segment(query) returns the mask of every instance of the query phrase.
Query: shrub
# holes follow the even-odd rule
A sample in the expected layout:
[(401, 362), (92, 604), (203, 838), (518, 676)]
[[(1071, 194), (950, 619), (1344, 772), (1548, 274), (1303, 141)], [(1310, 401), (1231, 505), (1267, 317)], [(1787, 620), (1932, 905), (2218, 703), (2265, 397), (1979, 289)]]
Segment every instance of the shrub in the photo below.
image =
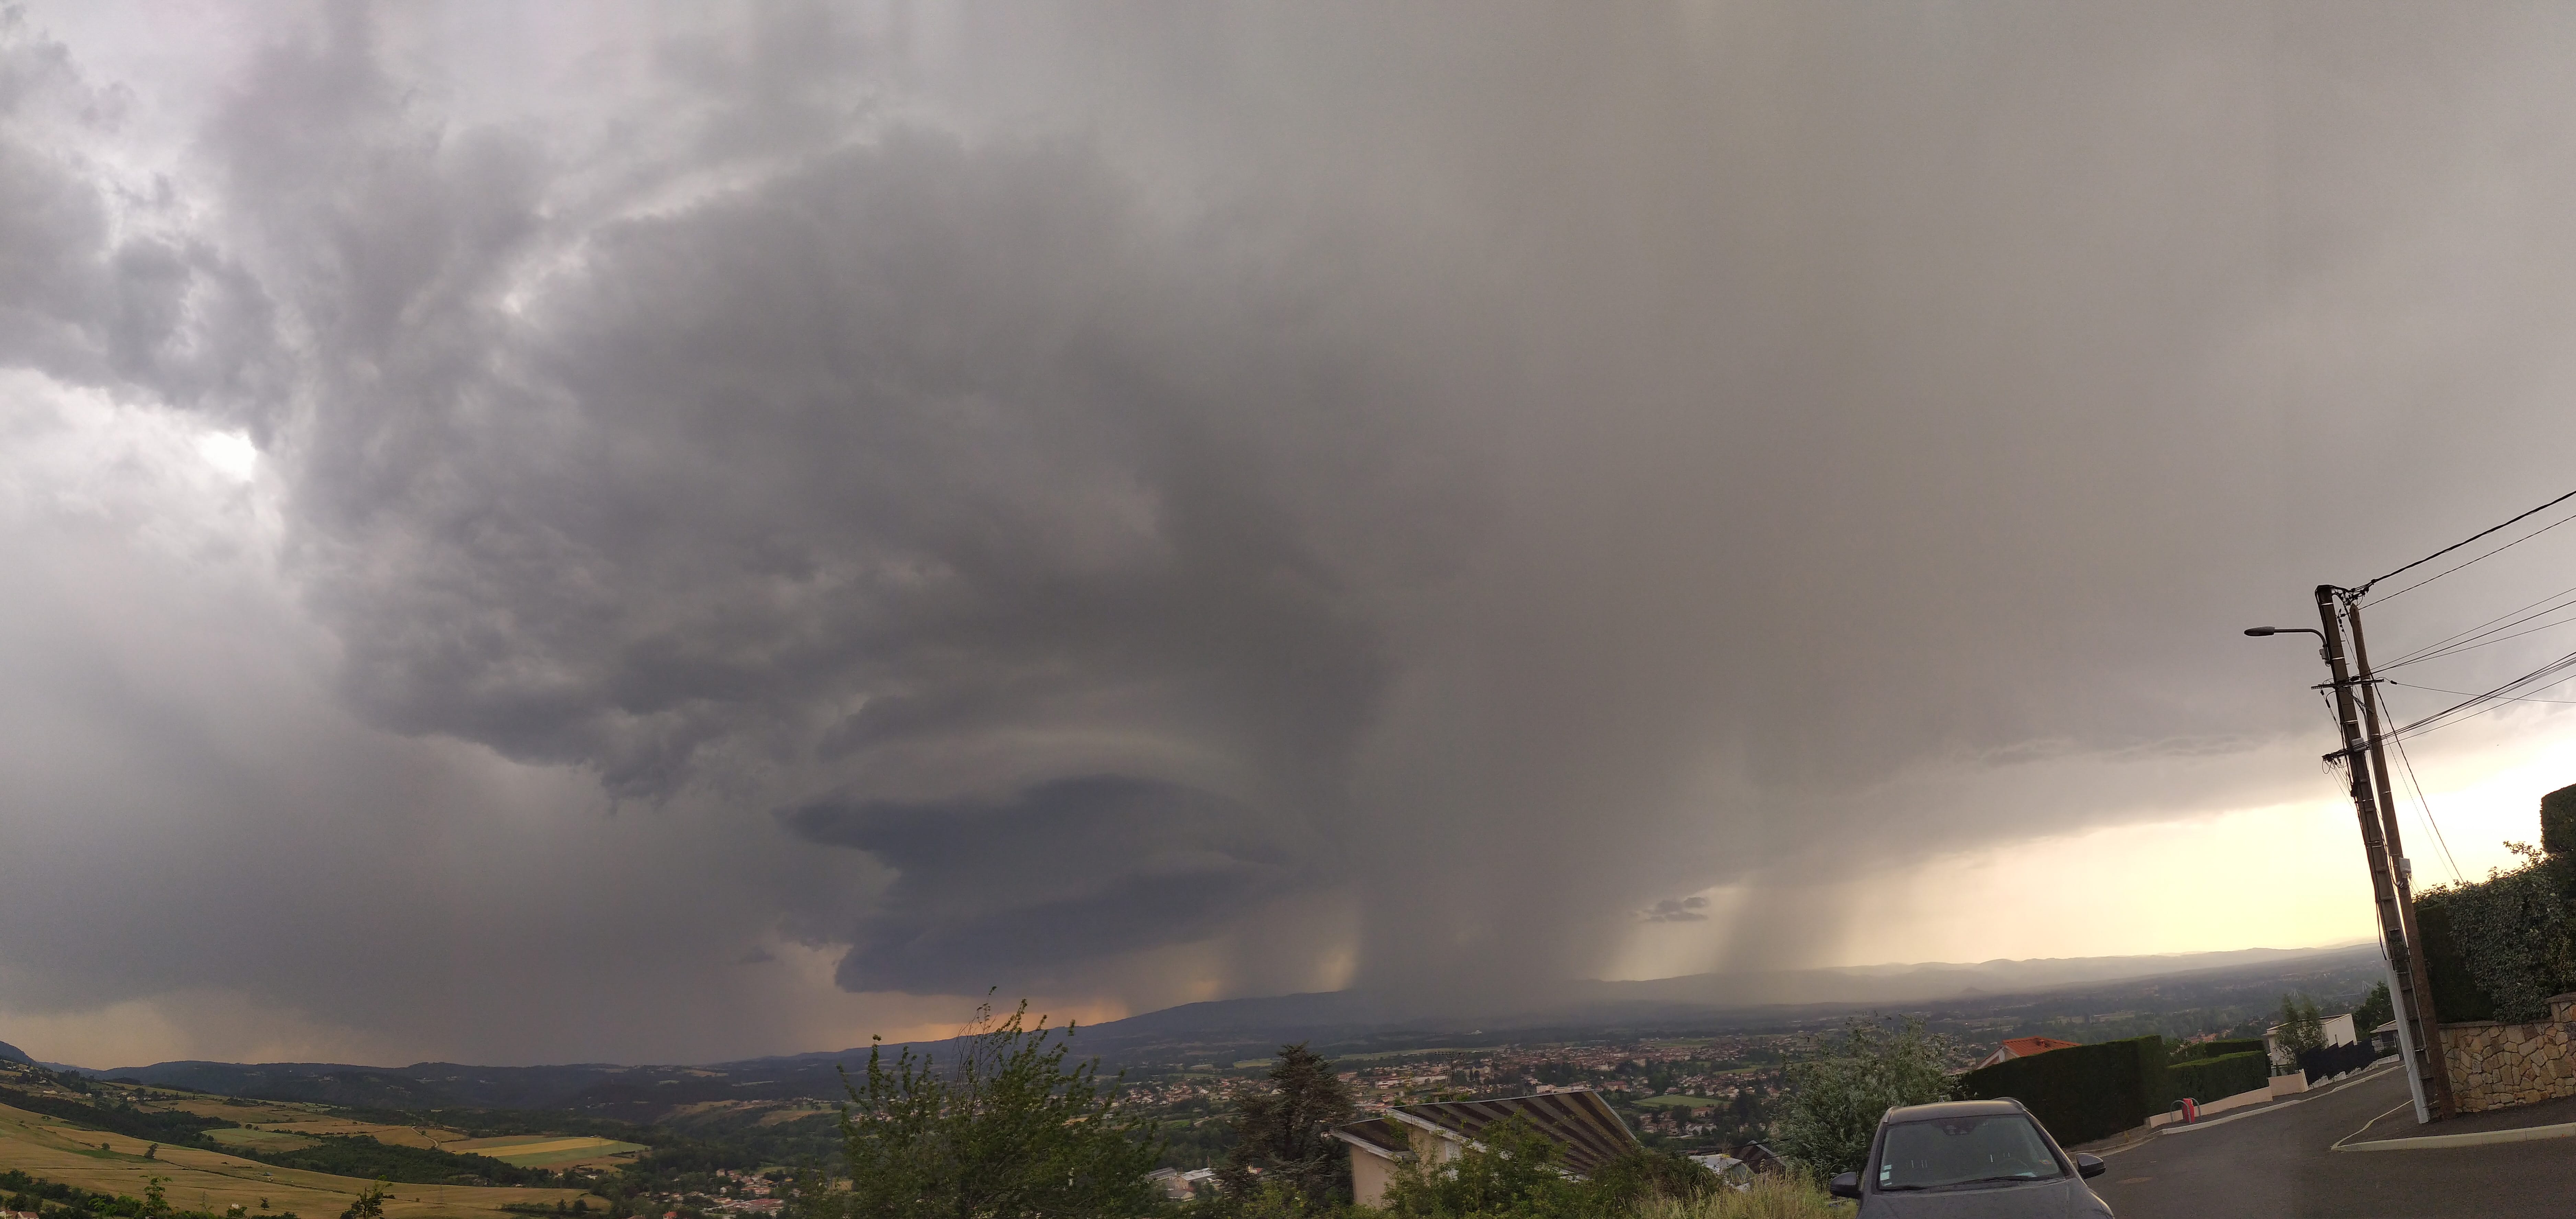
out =
[(2175, 1062), (2167, 1068), (2167, 1091), (2172, 1098), (2188, 1098), (2202, 1104), (2267, 1086), (2270, 1073), (2270, 1058), (2256, 1042), (2256, 1050)]
[(1862, 1168), (1879, 1119), (1889, 1107), (1929, 1103), (1955, 1098), (1957, 1085), (1946, 1069), (1957, 1048), (1949, 1038), (1927, 1032), (1921, 1019), (1909, 1018), (1893, 1029), (1876, 1020), (1851, 1020), (1839, 1036), (1827, 1035), (1810, 1042), (1815, 1057), (1791, 1064), (1786, 1070), (1788, 1095), (1774, 1130), (1781, 1155), (1818, 1178)]
[(2149, 1114), (2163, 1111), (2171, 1100), (2161, 1037), (2151, 1036), (2073, 1047), (1998, 1063), (1969, 1073), (1959, 1081), (1964, 1095), (1980, 1099), (2016, 1098), (2063, 1144), (2073, 1146), (2141, 1125)]
[(1517, 1115), (1492, 1124), (1478, 1132), (1476, 1144), (1444, 1163), (1420, 1157), (1400, 1165), (1392, 1174), (1384, 1201), (1385, 1211), (1407, 1219), (1466, 1219), (1473, 1216), (1573, 1217), (1592, 1213), (1587, 1187), (1558, 1171), (1559, 1146)]
[(2568, 786), (2543, 795), (2540, 804), (2541, 848), (2548, 855), (2576, 854), (2576, 786)]
[[(2419, 927), (2424, 927), (2426, 910), (2436, 913), (2444, 942), (2437, 952), (2430, 927), (2426, 929), (2428, 967), (2455, 955), (2458, 971), (2490, 1009), (2485, 1018), (2512, 1023), (2546, 1018), (2548, 997), (2576, 988), (2576, 923), (2569, 918), (2567, 894), (2571, 876), (2576, 876), (2576, 859), (2550, 859), (2525, 844), (2508, 843), (2526, 862), (2512, 871), (2491, 869), (2486, 881), (2435, 888), (2419, 898)], [(2481, 1018), (2453, 1008), (2446, 998), (2457, 1000), (2462, 1009), (2476, 1006), (2458, 992), (2460, 979), (2454, 974), (2448, 987), (2440, 986), (2442, 970), (2436, 968), (2435, 1007), (2445, 1021)]]

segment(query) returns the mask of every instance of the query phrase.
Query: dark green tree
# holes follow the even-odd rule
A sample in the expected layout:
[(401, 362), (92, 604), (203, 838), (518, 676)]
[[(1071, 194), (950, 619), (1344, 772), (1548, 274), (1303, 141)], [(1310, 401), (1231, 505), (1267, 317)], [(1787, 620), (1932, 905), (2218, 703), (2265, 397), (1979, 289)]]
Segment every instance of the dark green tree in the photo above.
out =
[(1098, 1219), (1147, 1214), (1159, 1203), (1145, 1177), (1159, 1154), (1150, 1120), (1119, 1102), (1120, 1075), (1102, 1081), (1096, 1059), (1065, 1067), (1071, 1025), (1060, 1033), (1026, 1023), (1027, 1003), (999, 1021), (986, 1003), (944, 1065), (904, 1049), (890, 1062), (873, 1047), (863, 1083), (844, 1080), (850, 1101), (840, 1118), (851, 1185), (846, 1192), (814, 1187), (803, 1190), (807, 1212), (857, 1219)]
[(1221, 1174), (1222, 1188), (1229, 1197), (1248, 1198), (1259, 1184), (1290, 1191), (1319, 1209), (1352, 1197), (1347, 1150), (1325, 1132), (1332, 1126), (1353, 1120), (1354, 1110), (1348, 1087), (1337, 1076), (1332, 1063), (1300, 1043), (1282, 1047), (1263, 1087), (1246, 1088), (1235, 1095), (1234, 1143)]
[(1891, 1028), (1885, 1021), (1855, 1018), (1847, 1022), (1839, 1037), (1828, 1034), (1811, 1039), (1809, 1057), (1786, 1068), (1787, 1097), (1773, 1128), (1779, 1152), (1818, 1179), (1863, 1167), (1880, 1116), (1889, 1108), (1953, 1099), (1957, 1085), (1948, 1068), (1958, 1049), (1949, 1037), (1929, 1032), (1920, 1017), (1906, 1017)]
[(2367, 1038), (2371, 1032), (2394, 1018), (2393, 1002), (2389, 985), (2385, 982), (2377, 983), (2353, 1013), (2356, 1036)]

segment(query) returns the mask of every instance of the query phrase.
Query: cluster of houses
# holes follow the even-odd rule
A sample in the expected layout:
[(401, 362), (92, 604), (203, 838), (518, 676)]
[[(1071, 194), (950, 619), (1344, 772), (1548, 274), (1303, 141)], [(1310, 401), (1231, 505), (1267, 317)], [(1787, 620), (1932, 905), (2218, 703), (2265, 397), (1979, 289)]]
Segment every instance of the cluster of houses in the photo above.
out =
[[(1381, 1204), (1399, 1166), (1409, 1162), (1444, 1163), (1479, 1145), (1478, 1135), (1496, 1123), (1515, 1117), (1556, 1145), (1561, 1170), (1580, 1178), (1641, 1146), (1607, 1100), (1588, 1088), (1553, 1088), (1536, 1095), (1484, 1100), (1441, 1101), (1388, 1107), (1376, 1116), (1331, 1129), (1330, 1135), (1348, 1148), (1356, 1202), (1367, 1207)], [(1781, 1163), (1768, 1149), (1752, 1143), (1733, 1154), (1692, 1157), (1706, 1167), (1739, 1184), (1756, 1171), (1776, 1170)], [(1168, 1199), (1185, 1200), (1215, 1186), (1215, 1169), (1184, 1171), (1165, 1168), (1148, 1175)]]

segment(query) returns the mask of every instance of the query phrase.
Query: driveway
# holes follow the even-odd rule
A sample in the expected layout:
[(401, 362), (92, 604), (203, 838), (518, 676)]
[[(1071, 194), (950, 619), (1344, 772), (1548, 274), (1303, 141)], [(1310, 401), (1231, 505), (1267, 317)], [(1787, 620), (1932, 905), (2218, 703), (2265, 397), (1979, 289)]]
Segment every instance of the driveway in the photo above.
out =
[(2425, 1150), (2336, 1152), (2330, 1146), (2408, 1100), (2405, 1080), (2391, 1067), (2293, 1104), (2160, 1136), (2107, 1157), (2109, 1169), (2093, 1186), (2122, 1219), (2224, 1219), (2237, 1216), (2286, 1216), (2348, 1219), (2469, 1217), (2507, 1219), (2576, 1215), (2576, 1138)]

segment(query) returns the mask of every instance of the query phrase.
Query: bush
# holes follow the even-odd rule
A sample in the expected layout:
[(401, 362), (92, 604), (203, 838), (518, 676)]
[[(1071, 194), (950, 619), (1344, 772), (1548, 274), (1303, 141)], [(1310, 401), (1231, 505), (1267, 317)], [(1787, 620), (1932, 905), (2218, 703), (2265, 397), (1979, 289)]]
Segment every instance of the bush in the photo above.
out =
[(2168, 1094), (2175, 1099), (2188, 1098), (2202, 1104), (2268, 1086), (2271, 1060), (2256, 1041), (2256, 1050), (2180, 1061), (2169, 1065), (2166, 1073)]
[(1957, 1085), (1946, 1068), (1956, 1049), (1951, 1039), (1928, 1033), (1920, 1019), (1909, 1018), (1894, 1029), (1873, 1020), (1851, 1020), (1839, 1036), (1827, 1035), (1810, 1042), (1815, 1056), (1786, 1068), (1788, 1095), (1774, 1129), (1776, 1147), (1784, 1157), (1818, 1178), (1862, 1168), (1879, 1119), (1889, 1107), (1930, 1103), (1955, 1098)]
[(2151, 1035), (2139, 1038), (2072, 1047), (2003, 1062), (1968, 1073), (1960, 1081), (1963, 1094), (1976, 1099), (2017, 1099), (2063, 1144), (2069, 1146), (2098, 1139), (2142, 1124), (2150, 1114), (2163, 1111), (2172, 1100), (2161, 1037)]
[(1465, 1219), (1476, 1216), (1511, 1216), (1538, 1219), (1574, 1219), (1595, 1213), (1586, 1185), (1557, 1170), (1559, 1146), (1516, 1115), (1487, 1126), (1477, 1134), (1477, 1144), (1444, 1163), (1420, 1156), (1396, 1167), (1384, 1198), (1384, 1210), (1403, 1219)]
[(2494, 1005), (2476, 985), (2452, 928), (2445, 897), (2448, 891), (2437, 889), (2419, 897), (2418, 922), (2426, 981), (2438, 1018), (2445, 1022), (2494, 1020)]
[(2540, 801), (2541, 848), (2548, 855), (2576, 854), (2576, 786), (2570, 786), (2545, 794)]
[[(2513, 1023), (2547, 1018), (2546, 998), (2576, 989), (2576, 922), (2568, 916), (2569, 879), (2576, 876), (2576, 859), (2550, 859), (2524, 844), (2508, 843), (2526, 862), (2512, 871), (2491, 869), (2486, 881), (2435, 888), (2419, 898), (2419, 927), (2424, 927), (2427, 910), (2437, 915), (2443, 939), (2437, 951), (2430, 928), (2426, 930), (2428, 968), (2450, 956), (2489, 1012), (2482, 1017), (2466, 1014), (2478, 1005), (2462, 994), (2456, 975), (2445, 988), (2436, 968), (2435, 1007), (2444, 1021), (2484, 1018)], [(2446, 999), (2458, 1001), (2458, 1011)]]

